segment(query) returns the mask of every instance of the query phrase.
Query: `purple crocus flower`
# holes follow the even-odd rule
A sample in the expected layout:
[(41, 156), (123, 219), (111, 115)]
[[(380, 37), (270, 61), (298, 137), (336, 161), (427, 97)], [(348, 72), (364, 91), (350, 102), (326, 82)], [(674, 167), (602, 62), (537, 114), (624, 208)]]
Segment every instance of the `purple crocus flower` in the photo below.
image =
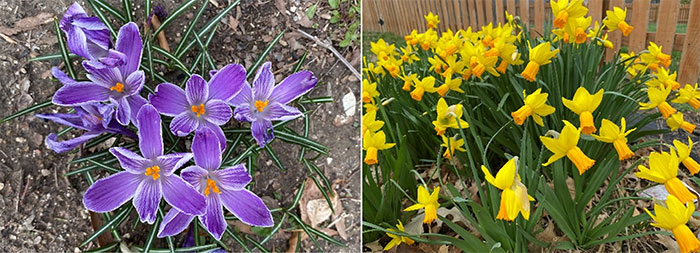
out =
[(48, 147), (58, 153), (62, 153), (71, 150), (80, 145), (104, 133), (113, 133), (125, 135), (136, 139), (136, 135), (123, 126), (115, 122), (112, 117), (114, 108), (103, 104), (96, 103), (94, 104), (89, 104), (74, 108), (76, 113), (64, 114), (65, 113), (46, 114), (35, 114), (36, 117), (49, 120), (71, 127), (87, 131), (82, 135), (78, 137), (64, 141), (57, 141), (58, 135), (52, 132), (47, 138), (45, 142)]
[(90, 82), (77, 82), (58, 69), (53, 70), (54, 76), (65, 85), (57, 91), (53, 98), (53, 103), (62, 106), (76, 106), (93, 103), (109, 101), (117, 107), (116, 112), (117, 121), (123, 125), (128, 125), (136, 116), (141, 106), (148, 102), (138, 94), (143, 87), (145, 76), (143, 71), (138, 70), (141, 61), (142, 49), (142, 41), (136, 24), (130, 21), (120, 29), (115, 48), (126, 56), (124, 64), (111, 68), (96, 68), (84, 60), (83, 65), (88, 72), (87, 76)]
[(151, 224), (155, 221), (160, 201), (162, 196), (176, 210), (193, 215), (200, 215), (204, 213), (206, 205), (204, 197), (188, 183), (173, 173), (193, 157), (192, 153), (176, 153), (163, 155), (162, 131), (160, 115), (152, 105), (144, 105), (139, 112), (137, 122), (138, 128), (139, 146), (142, 156), (124, 148), (119, 147), (111, 148), (110, 152), (117, 158), (121, 166), (125, 171), (117, 173), (96, 182), (86, 191), (83, 201), (86, 208), (95, 212), (108, 212), (116, 209), (129, 200), (133, 198), (133, 204), (137, 211), (141, 221)]
[(274, 138), (272, 121), (284, 121), (294, 119), (303, 115), (298, 109), (285, 105), (306, 93), (316, 85), (317, 80), (311, 71), (301, 71), (293, 74), (284, 79), (279, 85), (275, 86), (275, 80), (273, 74), (270, 70), (271, 66), (270, 62), (265, 62), (258, 71), (253, 82), (253, 87), (244, 84), (239, 94), (229, 102), (235, 107), (234, 116), (236, 120), (251, 122), (251, 132), (260, 147), (263, 147)]
[[(182, 178), (191, 184), (197, 189), (204, 194), (207, 203), (205, 214), (199, 216), (200, 221), (215, 238), (219, 241), (227, 226), (223, 212), (223, 206), (232, 213), (242, 222), (254, 226), (261, 226), (268, 227), (274, 224), (270, 211), (258, 196), (244, 188), (252, 179), (243, 164), (219, 170), (221, 163), (221, 149), (214, 132), (209, 128), (195, 133), (192, 149), (196, 165), (185, 168), (181, 173)], [(175, 209), (171, 209), (164, 218), (159, 230), (158, 237), (164, 237), (178, 234), (188, 226), (194, 217)]]
[(127, 57), (121, 52), (111, 49), (110, 33), (106, 25), (100, 21), (98, 17), (90, 17), (78, 3), (74, 3), (69, 8), (64, 15), (59, 24), (62, 31), (66, 34), (68, 47), (72, 52), (89, 60), (91, 65), (101, 68), (106, 67), (112, 67), (123, 64)]
[(211, 129), (216, 135), (220, 143), (220, 147), (225, 148), (226, 138), (220, 126), (229, 121), (232, 115), (232, 110), (226, 102), (238, 94), (245, 81), (246, 72), (242, 65), (236, 64), (230, 64), (213, 74), (208, 84), (200, 75), (192, 75), (188, 81), (184, 91), (179, 87), (170, 83), (162, 83), (157, 86), (154, 94), (149, 95), (150, 103), (154, 105), (160, 113), (167, 116), (174, 117), (170, 125), (170, 130), (175, 134), (182, 137), (194, 131), (200, 131), (204, 129)]

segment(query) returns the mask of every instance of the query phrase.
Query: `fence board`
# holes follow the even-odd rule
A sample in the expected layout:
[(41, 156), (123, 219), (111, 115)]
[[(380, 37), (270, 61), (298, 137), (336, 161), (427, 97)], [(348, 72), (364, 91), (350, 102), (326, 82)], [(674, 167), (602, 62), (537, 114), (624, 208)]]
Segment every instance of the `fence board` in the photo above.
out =
[(495, 0), (496, 4), (496, 10), (495, 8), (496, 14), (497, 23), (504, 23), (504, 5), (503, 1), (505, 0)]
[(476, 6), (477, 18), (477, 23), (478, 27), (484, 26), (487, 25), (487, 22), (484, 15), (485, 15), (484, 8), (484, 0), (476, 0), (475, 2)]
[(484, 25), (487, 25), (494, 22), (493, 9), (493, 2), (490, 0), (485, 0), (485, 10), (484, 8), (486, 20), (485, 22), (486, 24)]
[(545, 19), (544, 6), (544, 1), (542, 0), (535, 0), (534, 8), (535, 22), (535, 27), (536, 31), (540, 34), (544, 34), (544, 23)]
[(676, 24), (676, 20), (678, 12), (678, 1), (661, 1), (659, 9), (659, 12), (664, 14), (662, 15), (658, 15), (659, 17), (657, 28), (657, 39), (655, 43), (659, 45), (663, 46), (662, 52), (669, 54), (672, 50), (673, 40), (673, 34), (675, 34)]
[[(700, 40), (696, 39), (700, 36), (700, 0), (694, 0), (691, 4), (690, 8), (686, 40), (684, 41), (683, 52), (679, 66), (679, 82), (682, 84), (698, 82), (698, 76), (700, 73), (700, 50)], [(692, 38), (694, 39), (687, 39)]]
[(528, 0), (524, 1), (521, 1), (520, 4), (520, 14), (521, 20), (525, 23), (528, 28), (532, 28), (530, 21), (530, 4), (529, 6), (530, 1)]
[[(516, 10), (516, 5), (515, 0), (507, 0), (507, 5), (506, 5), (507, 10), (510, 15), (517, 15)], [(508, 22), (504, 20), (503, 23)]]
[(645, 42), (647, 30), (649, 12), (650, 0), (636, 0), (632, 3), (634, 3), (631, 20), (632, 20), (632, 25), (634, 28), (629, 38), (630, 42), (629, 44), (629, 49), (635, 52), (638, 52), (645, 48)]
[[(608, 34), (608, 40), (610, 40), (613, 44), (616, 49), (619, 49), (621, 45), (622, 35), (621, 31), (617, 30)], [(609, 5), (607, 9), (612, 11), (614, 7), (623, 7), (624, 5), (624, 0), (610, 0)], [(615, 50), (606, 50), (606, 60), (610, 61), (613, 57), (615, 54)], [(629, 19), (629, 14), (628, 17)]]
[(593, 23), (596, 21), (601, 22), (603, 14), (603, 0), (590, 0), (588, 1), (588, 5), (587, 7), (589, 11), (589, 14), (592, 18)]
[(477, 9), (475, 5), (475, 1), (473, 0), (467, 0), (467, 2), (462, 2), (464, 5), (468, 4), (469, 12), (469, 26), (471, 26), (473, 30), (474, 29), (477, 27), (479, 27), (479, 25), (477, 21)]

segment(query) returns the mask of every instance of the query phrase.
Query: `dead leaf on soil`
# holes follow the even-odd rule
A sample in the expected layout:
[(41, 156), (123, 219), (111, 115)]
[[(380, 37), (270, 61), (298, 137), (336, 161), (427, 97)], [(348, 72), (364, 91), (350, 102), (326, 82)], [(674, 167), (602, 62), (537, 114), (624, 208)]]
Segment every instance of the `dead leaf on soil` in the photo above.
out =
[(296, 231), (292, 233), (292, 235), (288, 241), (288, 249), (284, 252), (288, 253), (292, 253), (296, 250), (299, 240), (298, 240), (300, 232), (298, 231)]
[(660, 234), (657, 234), (657, 239), (656, 241), (661, 244), (668, 249), (664, 251), (662, 253), (680, 252), (679, 246), (675, 240), (669, 236)]
[[(338, 231), (332, 231), (337, 233), (344, 239), (348, 238), (344, 230), (345, 228), (343, 213), (343, 208), (338, 195), (333, 186), (331, 188), (332, 192), (328, 193), (332, 205), (335, 213), (332, 212), (328, 203), (321, 192), (312, 179), (308, 178), (306, 182), (307, 187), (305, 188), (299, 203), (301, 217), (304, 222), (311, 225), (314, 228), (319, 229), (320, 224), (328, 220), (332, 216), (334, 220), (338, 220), (333, 224), (337, 230), (343, 230), (342, 232)], [(323, 229), (328, 229), (327, 233), (331, 231), (328, 227)]]
[(229, 222), (229, 224), (235, 226), (240, 231), (246, 234), (256, 234), (251, 230), (251, 226), (239, 221), (232, 221), (234, 222)]
[(233, 16), (229, 16), (228, 23), (229, 28), (230, 28), (235, 32), (239, 24), (239, 21), (235, 18)]
[(383, 246), (380, 245), (379, 240), (375, 240), (375, 241), (365, 244), (362, 246), (369, 248), (371, 252), (382, 252), (383, 250)]
[(284, 14), (286, 10), (286, 1), (284, 0), (275, 0), (275, 6), (278, 10), (280, 13)]
[(42, 24), (50, 23), (53, 19), (54, 14), (43, 12), (33, 17), (29, 17), (21, 19), (15, 23), (12, 28), (4, 27), (0, 27), (0, 33), (10, 36), (17, 34), (17, 33), (30, 30)]
[[(438, 215), (448, 218), (451, 222), (457, 223), (462, 222), (466, 226), (468, 231), (477, 231), (465, 218), (457, 207), (452, 207), (450, 210), (444, 207), (440, 207), (437, 211)], [(419, 211), (421, 212), (411, 219), (409, 223), (405, 225), (405, 229), (406, 233), (413, 234), (420, 234), (424, 232), (423, 227), (423, 222), (425, 215), (424, 211)], [(438, 231), (442, 228), (443, 222), (437, 218), (434, 222), (435, 225), (431, 228), (434, 231)]]

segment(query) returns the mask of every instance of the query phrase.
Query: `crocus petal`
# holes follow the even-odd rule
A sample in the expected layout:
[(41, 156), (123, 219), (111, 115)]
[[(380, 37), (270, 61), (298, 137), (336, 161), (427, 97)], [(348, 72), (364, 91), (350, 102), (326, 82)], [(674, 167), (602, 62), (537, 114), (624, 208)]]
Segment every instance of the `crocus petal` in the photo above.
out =
[(191, 114), (186, 112), (178, 114), (171, 122), (170, 127), (171, 132), (181, 137), (186, 136), (193, 131), (198, 128), (200, 122), (193, 118)]
[(85, 193), (83, 197), (83, 205), (89, 210), (96, 212), (108, 212), (116, 209), (133, 197), (135, 193), (136, 193), (141, 181), (140, 175), (137, 175), (124, 171), (96, 181)]
[(113, 104), (117, 106), (116, 116), (118, 122), (123, 125), (128, 125), (131, 121), (131, 108), (126, 98), (127, 97), (123, 97), (118, 99), (110, 98)]
[(216, 179), (218, 186), (227, 190), (240, 190), (244, 188), (252, 179), (249, 173), (243, 164), (240, 164), (235, 166), (224, 169), (213, 171), (217, 175)]
[(109, 149), (109, 151), (112, 155), (116, 157), (119, 162), (121, 167), (125, 170), (131, 173), (136, 174), (141, 174), (145, 172), (145, 168), (149, 165), (149, 160), (125, 148), (121, 147), (114, 147)]
[(172, 153), (170, 154), (162, 155), (157, 157), (157, 160), (160, 165), (161, 171), (162, 176), (168, 176), (175, 172), (178, 169), (187, 162), (192, 159), (193, 155), (192, 153)]
[[(86, 69), (88, 73), (86, 75), (88, 79), (95, 83), (107, 88), (113, 87), (117, 82), (122, 82), (123, 78), (122, 75), (117, 68), (112, 68), (101, 66), (95, 66), (93, 61), (83, 61), (82, 65)], [(127, 87), (127, 91), (129, 90)]]
[(300, 117), (304, 115), (297, 109), (293, 107), (289, 106), (276, 102), (266, 108), (266, 118), (270, 120), (283, 121), (291, 120)]
[(183, 231), (187, 228), (195, 216), (186, 214), (177, 210), (176, 208), (172, 208), (165, 216), (160, 226), (159, 231), (157, 235), (158, 238), (162, 238), (176, 235)]
[(137, 124), (138, 120), (138, 113), (143, 106), (149, 102), (144, 98), (139, 95), (134, 95), (136, 96), (131, 96), (125, 97), (126, 100), (130, 109), (131, 114), (130, 115), (131, 119), (134, 124)]
[(87, 38), (83, 30), (78, 27), (73, 26), (68, 30), (67, 35), (67, 45), (71, 52), (75, 53), (75, 54), (88, 59), (93, 59), (92, 55), (89, 52), (87, 45)]
[(127, 58), (126, 63), (118, 67), (122, 75), (127, 75), (133, 72), (138, 70), (141, 61), (142, 51), (142, 40), (139, 33), (138, 27), (134, 22), (130, 22), (121, 27), (116, 42), (116, 50), (125, 54)]
[(250, 104), (252, 100), (252, 91), (251, 87), (248, 83), (247, 80), (240, 88), (240, 92), (230, 100), (229, 99), (229, 104), (233, 105), (234, 106), (238, 106), (242, 104)]
[(98, 61), (100, 63), (106, 67), (110, 68), (114, 68), (118, 66), (123, 65), (126, 61), (127, 59), (126, 55), (118, 51), (113, 49), (109, 49), (107, 55), (107, 56), (99, 58)]
[(57, 113), (53, 114), (36, 114), (33, 116), (40, 118), (53, 121), (57, 123), (75, 128), (88, 131), (93, 129), (84, 126), (83, 122), (81, 118), (78, 114), (68, 114)]
[(165, 200), (175, 208), (187, 214), (194, 215), (200, 215), (204, 214), (206, 206), (205, 198), (196, 190), (193, 187), (178, 176), (173, 175), (162, 178), (162, 193)]
[(200, 220), (206, 229), (218, 240), (220, 240), (223, 233), (226, 230), (227, 224), (224, 218), (222, 205), (218, 194), (210, 194), (206, 199), (206, 212), (204, 215), (200, 216)]
[(100, 135), (102, 133), (94, 131), (90, 131), (85, 133), (81, 136), (63, 141), (57, 141), (58, 136), (54, 133), (49, 134), (45, 141), (46, 146), (51, 149), (58, 153), (61, 153), (69, 151), (90, 140)]
[(194, 154), (195, 165), (196, 164), (201, 167), (208, 170), (214, 170), (218, 169), (221, 163), (221, 153), (220, 144), (218, 139), (215, 134), (211, 129), (206, 128), (196, 132), (193, 140), (191, 148)]
[(258, 70), (258, 71), (253, 82), (253, 97), (255, 100), (259, 100), (263, 101), (268, 100), (274, 88), (275, 82), (273, 73), (271, 71), (271, 62), (265, 62)]
[(74, 18), (87, 16), (87, 14), (81, 6), (76, 2), (74, 2), (66, 11), (64, 14), (63, 18), (60, 20), (59, 25), (61, 29), (65, 32), (67, 27), (71, 26), (71, 22)]
[(215, 99), (208, 101), (205, 106), (206, 110), (206, 120), (216, 125), (222, 125), (229, 121), (232, 116), (232, 112), (231, 108), (228, 104), (221, 100)]
[(161, 183), (155, 180), (150, 179), (150, 177), (141, 177), (141, 175), (137, 175), (143, 179), (139, 186), (134, 195), (133, 204), (139, 215), (141, 222), (146, 222), (152, 225), (155, 221), (158, 208), (161, 198), (162, 194), (161, 187)]
[(109, 100), (109, 94), (108, 96), (109, 89), (93, 83), (85, 82), (80, 82), (69, 85), (65, 85), (54, 93), (52, 102), (57, 105), (64, 106), (75, 106), (104, 101)]
[(207, 82), (200, 76), (195, 74), (190, 77), (191, 78), (187, 81), (185, 91), (187, 99), (190, 105), (198, 105), (207, 101), (209, 91)]
[(180, 174), (182, 179), (189, 183), (191, 185), (196, 189), (201, 189), (201, 183), (200, 183), (204, 176), (208, 175), (208, 171), (196, 165), (194, 165), (186, 168), (182, 170)]
[(223, 131), (220, 126), (207, 122), (201, 122), (198, 130), (194, 132), (200, 131), (206, 128), (211, 130), (219, 141), (221, 151), (225, 150), (227, 144), (226, 141), (226, 137)]
[(264, 147), (270, 141), (275, 137), (272, 131), (271, 131), (273, 127), (271, 121), (262, 119), (260, 120), (256, 120), (251, 123), (251, 131), (253, 136), (260, 147)]
[(138, 71), (132, 72), (126, 79), (124, 85), (128, 87), (127, 89), (129, 93), (129, 95), (138, 95), (142, 89), (145, 81), (145, 76), (144, 71), (140, 70)]
[(313, 88), (317, 84), (317, 80), (313, 73), (309, 71), (300, 71), (289, 76), (282, 81), (279, 85), (275, 87), (270, 98), (270, 102), (274, 101), (282, 104), (286, 104), (294, 100), (300, 96), (306, 93)]
[(237, 105), (234, 111), (234, 118), (239, 121), (251, 122), (256, 120), (255, 119), (251, 113), (250, 105), (248, 104), (241, 104)]
[(139, 145), (141, 152), (146, 158), (153, 159), (163, 154), (162, 132), (160, 116), (153, 105), (147, 104), (142, 107), (138, 114), (138, 127)]
[(209, 84), (209, 99), (219, 99), (224, 101), (228, 101), (241, 91), (241, 86), (245, 84), (246, 72), (243, 66), (239, 64), (228, 64), (214, 74), (211, 78)]
[(54, 77), (60, 82), (65, 85), (68, 85), (77, 83), (73, 78), (69, 77), (66, 73), (62, 71), (57, 67), (56, 68), (55, 66), (51, 68), (51, 72)]
[(240, 220), (244, 223), (254, 226), (259, 226), (268, 227), (274, 225), (272, 217), (269, 210), (258, 196), (251, 192), (245, 189), (243, 189), (238, 191), (224, 190), (219, 194), (222, 204)]
[(169, 83), (160, 83), (156, 88), (154, 94), (149, 94), (149, 99), (151, 104), (162, 114), (168, 116), (173, 117), (189, 109), (187, 100), (185, 94), (184, 90), (177, 86), (173, 84)]

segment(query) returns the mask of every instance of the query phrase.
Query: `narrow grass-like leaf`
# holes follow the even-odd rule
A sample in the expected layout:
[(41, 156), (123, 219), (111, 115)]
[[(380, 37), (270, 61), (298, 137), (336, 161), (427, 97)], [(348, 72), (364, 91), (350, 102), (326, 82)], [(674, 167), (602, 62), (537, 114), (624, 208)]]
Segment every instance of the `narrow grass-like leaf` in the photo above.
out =
[(319, 103), (331, 103), (334, 101), (332, 97), (328, 96), (326, 96), (322, 97), (310, 98), (304, 99), (299, 101), (300, 104)]
[(157, 215), (155, 223), (151, 226), (151, 231), (150, 231), (145, 243), (144, 252), (150, 252), (153, 242), (156, 237), (156, 235), (160, 226), (161, 220), (162, 222), (162, 217), (158, 216)]
[[(56, 60), (63, 59), (63, 55), (59, 52), (60, 53), (47, 54), (28, 59), (29, 62), (38, 61), (51, 61)], [(71, 60), (79, 57), (78, 55), (71, 53), (69, 53), (68, 56)]]
[[(104, 9), (111, 13), (110, 9), (115, 11), (115, 13), (119, 13), (115, 9), (102, 1), (103, 0), (87, 0), (88, 4), (93, 11), (97, 16), (105, 25), (108, 29), (110, 33), (113, 38), (117, 38), (117, 33), (112, 26), (111, 22), (104, 15), (100, 8), (95, 5), (98, 5), (104, 4)], [(125, 23), (126, 23), (126, 18), (122, 17), (121, 21)], [(109, 6), (110, 8), (105, 7), (105, 6)]]
[[(195, 0), (190, 0), (183, 3), (170, 13), (166, 19), (162, 21), (160, 26), (155, 30), (153, 34), (157, 34), (163, 30), (168, 25), (172, 22), (179, 16), (187, 10), (195, 3), (198, 2)], [(183, 36), (183, 40), (187, 39)], [(153, 40), (156, 37), (154, 36)]]
[(80, 245), (81, 248), (88, 244), (90, 242), (97, 238), (98, 236), (109, 229), (119, 221), (122, 217), (126, 216), (133, 210), (133, 206), (129, 206), (127, 207), (123, 207), (119, 213), (112, 218), (114, 219), (107, 221), (105, 221), (105, 224), (97, 230), (82, 243)]
[(185, 42), (187, 42), (190, 35), (194, 29), (195, 24), (198, 24), (199, 20), (199, 19), (205, 10), (208, 5), (209, 1), (203, 1), (203, 3), (199, 10), (192, 20), (188, 25), (183, 36), (176, 47), (175, 51), (174, 52), (175, 55), (179, 55), (185, 44)]
[(158, 46), (152, 46), (152, 49), (156, 52), (163, 55), (164, 56), (175, 63), (176, 67), (177, 67), (187, 75), (188, 77), (192, 75), (190, 73), (188, 68), (174, 55)]
[(284, 172), (286, 170), (282, 164), (279, 158), (276, 154), (275, 151), (270, 148), (270, 145), (266, 145), (264, 148), (264, 149), (268, 154), (278, 168)]
[(283, 216), (273, 228), (270, 232), (264, 239), (259, 242), (262, 244), (263, 244), (273, 237), (281, 227), (284, 223), (286, 219), (287, 215), (286, 213), (283, 213)]
[[(88, 0), (88, 2), (93, 4), (98, 7), (103, 9), (123, 23), (127, 23), (127, 19), (119, 10), (107, 3), (102, 0)], [(94, 8), (93, 11), (95, 11)]]
[(104, 169), (113, 173), (121, 172), (121, 170), (115, 168), (107, 165), (103, 163), (95, 161), (96, 160), (88, 159), (88, 161)]
[(65, 40), (64, 42), (63, 34), (59, 27), (58, 18), (54, 16), (54, 26), (62, 58), (64, 62), (66, 70), (71, 78), (76, 79), (76, 75), (73, 69), (71, 61), (69, 55), (67, 47)]
[(246, 252), (251, 252), (246, 243), (237, 235), (229, 228), (231, 227), (227, 227), (224, 233), (232, 237), (237, 243), (243, 247)]
[(130, 0), (122, 0), (122, 3), (124, 11), (125, 16), (128, 22), (133, 22), (134, 20), (132, 12), (132, 4)]
[(312, 241), (317, 248), (321, 248), (320, 247), (315, 237), (313, 236), (309, 226), (304, 223), (300, 218), (288, 211), (287, 213), (302, 229), (312, 240)]
[(0, 120), (0, 124), (11, 120), (16, 118), (33, 112), (39, 109), (50, 106), (52, 104), (51, 100), (48, 100), (32, 106), (31, 106), (13, 114), (4, 118)]
[(306, 181), (303, 181), (298, 190), (293, 201), (291, 206), (285, 210), (293, 210), (299, 202), (304, 190)]
[(255, 72), (259, 65), (261, 65), (264, 60), (269, 53), (270, 53), (272, 49), (279, 41), (284, 34), (286, 32), (282, 31), (272, 40), (264, 50), (258, 57), (254, 64), (247, 70), (247, 74), (246, 79), (249, 79)]
[[(203, 36), (212, 29), (215, 28), (221, 19), (236, 6), (239, 4), (240, 0), (237, 0), (220, 12), (205, 25), (205, 27), (197, 34), (201, 37)], [(178, 58), (181, 57), (189, 51), (189, 49), (196, 43), (193, 39), (180, 51), (175, 54)], [(182, 40), (187, 40), (184, 36)]]
[(84, 252), (95, 253), (110, 252), (114, 252), (114, 248), (115, 250), (119, 245), (119, 243), (117, 242), (112, 242), (112, 243), (105, 245), (105, 246), (89, 250), (84, 251)]
[(321, 144), (306, 138), (293, 134), (288, 133), (284, 131), (275, 131), (276, 137), (285, 142), (304, 146), (322, 154), (327, 154), (326, 148)]

